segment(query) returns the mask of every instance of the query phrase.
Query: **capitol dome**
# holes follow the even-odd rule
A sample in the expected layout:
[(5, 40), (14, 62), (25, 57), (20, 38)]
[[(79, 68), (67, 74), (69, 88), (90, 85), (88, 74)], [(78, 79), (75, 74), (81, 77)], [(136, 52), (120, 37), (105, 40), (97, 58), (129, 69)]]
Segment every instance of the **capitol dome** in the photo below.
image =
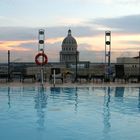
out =
[[(71, 31), (69, 28), (67, 37), (63, 40), (62, 45), (62, 50), (76, 50), (77, 48), (77, 44), (76, 39), (71, 35)], [(67, 49), (70, 47), (72, 49)]]
[(77, 43), (74, 37), (72, 37), (70, 28), (68, 31), (68, 33), (67, 37), (63, 40), (62, 45), (75, 44), (77, 45)]
[(60, 52), (60, 62), (75, 62), (76, 58), (79, 62), (79, 52), (77, 50), (77, 44), (76, 39), (71, 35), (71, 31), (69, 28), (67, 37), (65, 37), (62, 43), (62, 50)]

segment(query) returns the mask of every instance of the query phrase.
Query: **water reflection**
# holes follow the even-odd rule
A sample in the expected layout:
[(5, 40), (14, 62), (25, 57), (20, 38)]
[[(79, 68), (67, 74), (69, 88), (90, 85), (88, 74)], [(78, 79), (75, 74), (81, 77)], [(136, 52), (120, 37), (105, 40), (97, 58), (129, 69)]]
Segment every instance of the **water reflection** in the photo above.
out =
[(140, 112), (140, 87), (138, 91), (139, 91), (138, 102), (138, 107)]
[(8, 87), (8, 107), (11, 108), (11, 104), (10, 91), (10, 87)]
[(77, 88), (76, 86), (75, 95), (75, 112), (79, 111), (78, 110), (78, 95)]
[(26, 94), (27, 93), (34, 93), (36, 89), (35, 87), (23, 87), (22, 92)]
[(66, 100), (70, 101), (74, 101), (74, 111), (77, 112), (78, 110), (78, 88), (76, 87), (74, 88), (63, 88), (63, 90), (62, 90), (65, 95), (66, 99)]
[(45, 128), (45, 124), (44, 126), (45, 122), (45, 109), (47, 105), (47, 97), (46, 92), (45, 94), (46, 89), (42, 87), (40, 87), (39, 86), (38, 91), (35, 97), (35, 108), (37, 111), (37, 115), (38, 119), (37, 122), (39, 131), (40, 130), (44, 130)]
[(126, 88), (122, 87), (116, 87), (115, 90), (115, 97), (123, 97), (124, 95), (124, 89)]
[[(72, 105), (74, 100), (74, 107), (75, 105), (74, 109), (76, 113), (77, 112), (78, 104), (78, 88), (77, 87), (73, 88), (65, 87), (66, 88), (55, 87), (51, 87), (50, 89), (52, 98), (54, 99), (54, 101), (58, 102), (59, 99), (60, 102), (68, 101), (66, 103), (70, 104), (70, 106), (72, 102)], [(56, 100), (57, 98), (58, 100)]]
[(52, 95), (53, 99), (56, 97), (58, 97), (61, 92), (61, 88), (59, 87), (50, 87), (51, 97)]
[(104, 139), (109, 139), (109, 135), (108, 134), (110, 130), (111, 126), (110, 119), (111, 119), (110, 106), (111, 94), (110, 96), (111, 91), (110, 87), (108, 87), (106, 88), (105, 89), (104, 104), (103, 105), (104, 109), (103, 107), (103, 116), (104, 130), (103, 131), (106, 138)]

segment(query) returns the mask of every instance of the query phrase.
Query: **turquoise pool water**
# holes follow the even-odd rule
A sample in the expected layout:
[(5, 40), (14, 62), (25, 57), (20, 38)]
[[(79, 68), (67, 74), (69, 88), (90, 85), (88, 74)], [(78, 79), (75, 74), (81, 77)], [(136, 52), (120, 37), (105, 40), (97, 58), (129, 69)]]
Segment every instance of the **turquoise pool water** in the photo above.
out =
[(140, 140), (140, 88), (130, 88), (118, 87), (88, 87), (66, 88), (45, 88), (43, 89), (39, 87), (1, 87), (0, 90), (0, 140)]

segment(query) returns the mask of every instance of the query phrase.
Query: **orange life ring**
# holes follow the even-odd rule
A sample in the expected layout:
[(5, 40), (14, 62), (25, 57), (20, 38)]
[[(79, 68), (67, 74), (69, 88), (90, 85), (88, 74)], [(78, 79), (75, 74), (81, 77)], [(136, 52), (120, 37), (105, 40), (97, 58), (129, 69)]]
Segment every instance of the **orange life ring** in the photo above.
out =
[[(35, 61), (37, 65), (43, 65), (47, 64), (48, 60), (48, 58), (46, 54), (44, 53), (38, 53), (35, 58)], [(41, 56), (43, 57), (42, 61), (43, 59), (43, 62), (41, 62), (37, 59)]]

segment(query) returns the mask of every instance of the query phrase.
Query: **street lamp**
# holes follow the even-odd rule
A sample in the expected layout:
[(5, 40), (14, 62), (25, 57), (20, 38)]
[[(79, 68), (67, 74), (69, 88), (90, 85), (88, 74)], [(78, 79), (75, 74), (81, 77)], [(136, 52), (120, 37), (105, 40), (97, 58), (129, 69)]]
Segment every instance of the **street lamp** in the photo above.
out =
[(106, 82), (110, 82), (110, 76), (111, 62), (110, 63), (111, 57), (111, 31), (105, 31), (105, 80)]
[(10, 50), (8, 50), (8, 83), (10, 80)]
[(7, 64), (8, 68), (8, 82), (10, 82), (11, 78), (11, 63), (16, 62), (22, 59), (18, 58), (14, 60), (12, 61), (11, 62), (10, 55), (10, 50), (8, 50), (8, 66)]

